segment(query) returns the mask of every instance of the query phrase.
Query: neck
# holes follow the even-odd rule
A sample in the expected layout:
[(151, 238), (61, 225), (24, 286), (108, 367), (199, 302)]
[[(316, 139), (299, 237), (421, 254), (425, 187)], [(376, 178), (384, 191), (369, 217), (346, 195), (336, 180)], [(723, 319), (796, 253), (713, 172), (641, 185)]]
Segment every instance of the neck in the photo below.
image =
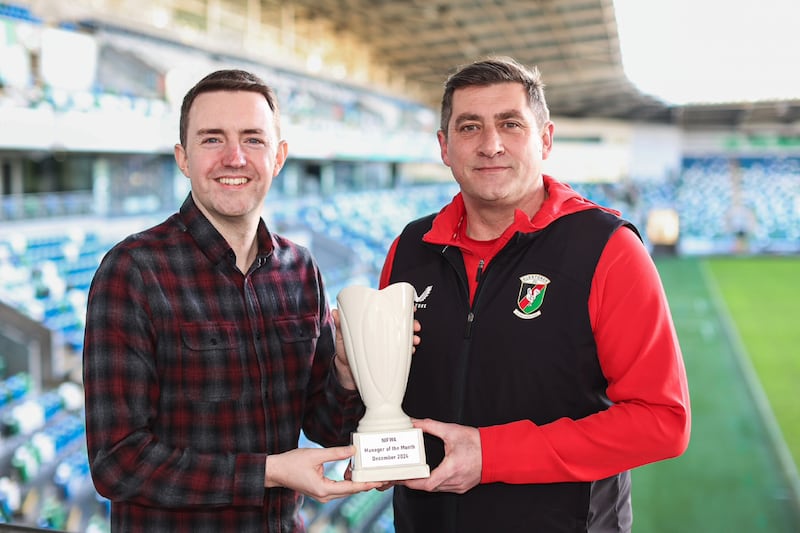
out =
[(235, 254), (236, 258), (236, 264), (239, 270), (243, 273), (247, 273), (250, 267), (253, 263), (257, 255), (258, 249), (255, 233), (254, 231), (250, 238), (243, 237), (238, 242), (227, 239)]
[(466, 226), (465, 235), (471, 239), (478, 241), (489, 241), (499, 238), (504, 232), (514, 221), (514, 210), (512, 209), (510, 213), (506, 212), (499, 213), (491, 210), (471, 209), (467, 208)]
[(470, 203), (465, 197), (465, 207), (467, 214), (467, 224), (465, 234), (472, 239), (482, 241), (487, 241), (499, 238), (514, 223), (517, 210), (521, 210), (530, 220), (541, 207), (548, 194), (542, 187), (534, 193), (525, 201), (518, 205), (500, 206)]

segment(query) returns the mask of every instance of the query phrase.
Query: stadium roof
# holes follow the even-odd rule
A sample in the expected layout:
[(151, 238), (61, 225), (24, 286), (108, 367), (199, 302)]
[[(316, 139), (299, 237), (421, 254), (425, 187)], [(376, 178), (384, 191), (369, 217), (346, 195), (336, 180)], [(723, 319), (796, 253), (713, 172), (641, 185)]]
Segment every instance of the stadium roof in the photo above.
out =
[(744, 126), (763, 123), (794, 123), (800, 120), (800, 101), (747, 102), (706, 105), (672, 106), (639, 91), (626, 76), (623, 69), (613, 0), (292, 0), (301, 16), (327, 18), (339, 29), (351, 32), (370, 45), (383, 61), (423, 86), (428, 102), (437, 106), (444, 77), (456, 66), (482, 56), (497, 54), (510, 55), (525, 63), (538, 65), (544, 77), (548, 102), (553, 115), (571, 117), (594, 117), (677, 124), (686, 127), (721, 126)]
[(653, 99), (642, 95), (626, 80), (622, 68), (612, 0), (586, 0), (546, 1), (514, 0), (480, 1), (457, 0), (296, 0), (295, 5), (305, 5), (307, 16), (320, 16), (332, 20), (339, 27), (354, 33), (373, 47), (384, 61), (424, 87), (431, 103), (438, 104), (443, 80), (457, 65), (491, 54), (510, 55), (524, 63), (539, 65), (547, 87), (548, 102), (555, 114), (571, 116), (602, 116), (628, 118), (669, 119), (670, 111)]
[[(146, 0), (136, 14), (144, 14), (147, 5), (153, 10), (171, 10), (210, 28), (227, 22), (250, 27), (254, 18), (277, 27), (281, 35), (292, 28), (311, 28), (308, 39), (322, 38), (313, 32), (322, 27), (358, 44), (352, 48), (342, 47), (341, 55), (368, 49), (369, 55), (392, 72), (418, 87), (425, 102), (437, 108), (444, 79), (457, 66), (487, 55), (510, 55), (525, 63), (538, 65), (543, 74), (549, 106), (554, 116), (581, 118), (588, 117), (675, 124), (687, 128), (714, 126), (747, 128), (759, 124), (784, 124), (791, 132), (800, 125), (800, 99), (701, 105), (670, 105), (639, 90), (626, 76), (623, 66), (613, 0), (206, 0), (172, 0), (165, 2)], [(53, 14), (68, 11), (67, 7), (81, 5), (95, 11), (98, 21), (104, 17), (96, 6), (105, 6), (105, 17), (127, 5), (123, 0), (86, 0), (64, 3), (53, 0), (29, 0), (38, 12)], [(165, 24), (162, 35), (180, 35), (172, 24)], [(652, 46), (671, 47), (671, 42), (657, 42)], [(757, 72), (744, 71), (741, 76), (758, 76)], [(142, 26), (142, 22), (129, 21), (131, 26)], [(236, 27), (239, 33), (251, 29)]]

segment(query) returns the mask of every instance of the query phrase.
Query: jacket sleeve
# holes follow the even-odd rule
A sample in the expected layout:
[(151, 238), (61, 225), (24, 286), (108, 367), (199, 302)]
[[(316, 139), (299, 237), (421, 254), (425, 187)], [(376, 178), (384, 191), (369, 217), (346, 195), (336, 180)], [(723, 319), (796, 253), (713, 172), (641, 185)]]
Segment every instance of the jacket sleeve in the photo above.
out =
[(483, 466), (481, 483), (544, 483), (599, 480), (629, 469), (682, 454), (688, 445), (690, 430), (690, 407), (687, 380), (681, 352), (664, 290), (656, 268), (646, 249), (632, 231), (620, 228), (610, 239), (601, 257), (594, 275), (588, 304), (601, 367), (608, 382), (607, 395), (613, 403), (608, 409), (577, 420), (564, 418), (539, 426), (527, 419), (497, 426), (480, 428)]
[(379, 289), (382, 289), (389, 285), (389, 282), (396, 252), (399, 240), (398, 236), (391, 245), (382, 269), (379, 281)]

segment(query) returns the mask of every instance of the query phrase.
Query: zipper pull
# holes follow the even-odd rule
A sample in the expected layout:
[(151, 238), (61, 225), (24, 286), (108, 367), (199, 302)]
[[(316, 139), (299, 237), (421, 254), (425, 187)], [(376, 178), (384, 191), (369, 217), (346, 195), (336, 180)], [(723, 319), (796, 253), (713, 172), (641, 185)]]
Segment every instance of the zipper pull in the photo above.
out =
[(484, 259), (481, 259), (478, 266), (475, 281), (480, 283), (480, 279), (483, 271), (484, 263), (485, 265)]
[(474, 321), (474, 314), (471, 310), (468, 314), (467, 319), (467, 323), (465, 331), (465, 338), (470, 338), (471, 336), (471, 331), (472, 325)]

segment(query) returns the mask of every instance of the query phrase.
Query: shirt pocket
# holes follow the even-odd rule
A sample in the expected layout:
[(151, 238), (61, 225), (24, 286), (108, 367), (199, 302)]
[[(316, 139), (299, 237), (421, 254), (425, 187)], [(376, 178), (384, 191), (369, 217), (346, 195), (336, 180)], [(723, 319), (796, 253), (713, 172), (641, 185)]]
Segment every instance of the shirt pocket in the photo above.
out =
[(320, 335), (320, 324), (319, 317), (314, 314), (309, 314), (300, 316), (285, 317), (275, 320), (274, 323), (279, 339), (282, 344), (289, 344), (316, 341)]
[(290, 396), (299, 392), (305, 396), (311, 374), (311, 370), (317, 347), (317, 342), (320, 336), (320, 322), (318, 316), (314, 314), (284, 316), (273, 321), (273, 326), (277, 351), (270, 352), (271, 368), (274, 376), (282, 376), (284, 389), (278, 389), (273, 381), (271, 385), (273, 399), (280, 396), (281, 390), (285, 390)]
[(181, 327), (182, 344), (181, 349), (181, 382), (184, 396), (196, 401), (237, 400), (241, 395), (245, 364), (241, 341), (238, 338), (236, 325), (231, 323), (183, 323)]

